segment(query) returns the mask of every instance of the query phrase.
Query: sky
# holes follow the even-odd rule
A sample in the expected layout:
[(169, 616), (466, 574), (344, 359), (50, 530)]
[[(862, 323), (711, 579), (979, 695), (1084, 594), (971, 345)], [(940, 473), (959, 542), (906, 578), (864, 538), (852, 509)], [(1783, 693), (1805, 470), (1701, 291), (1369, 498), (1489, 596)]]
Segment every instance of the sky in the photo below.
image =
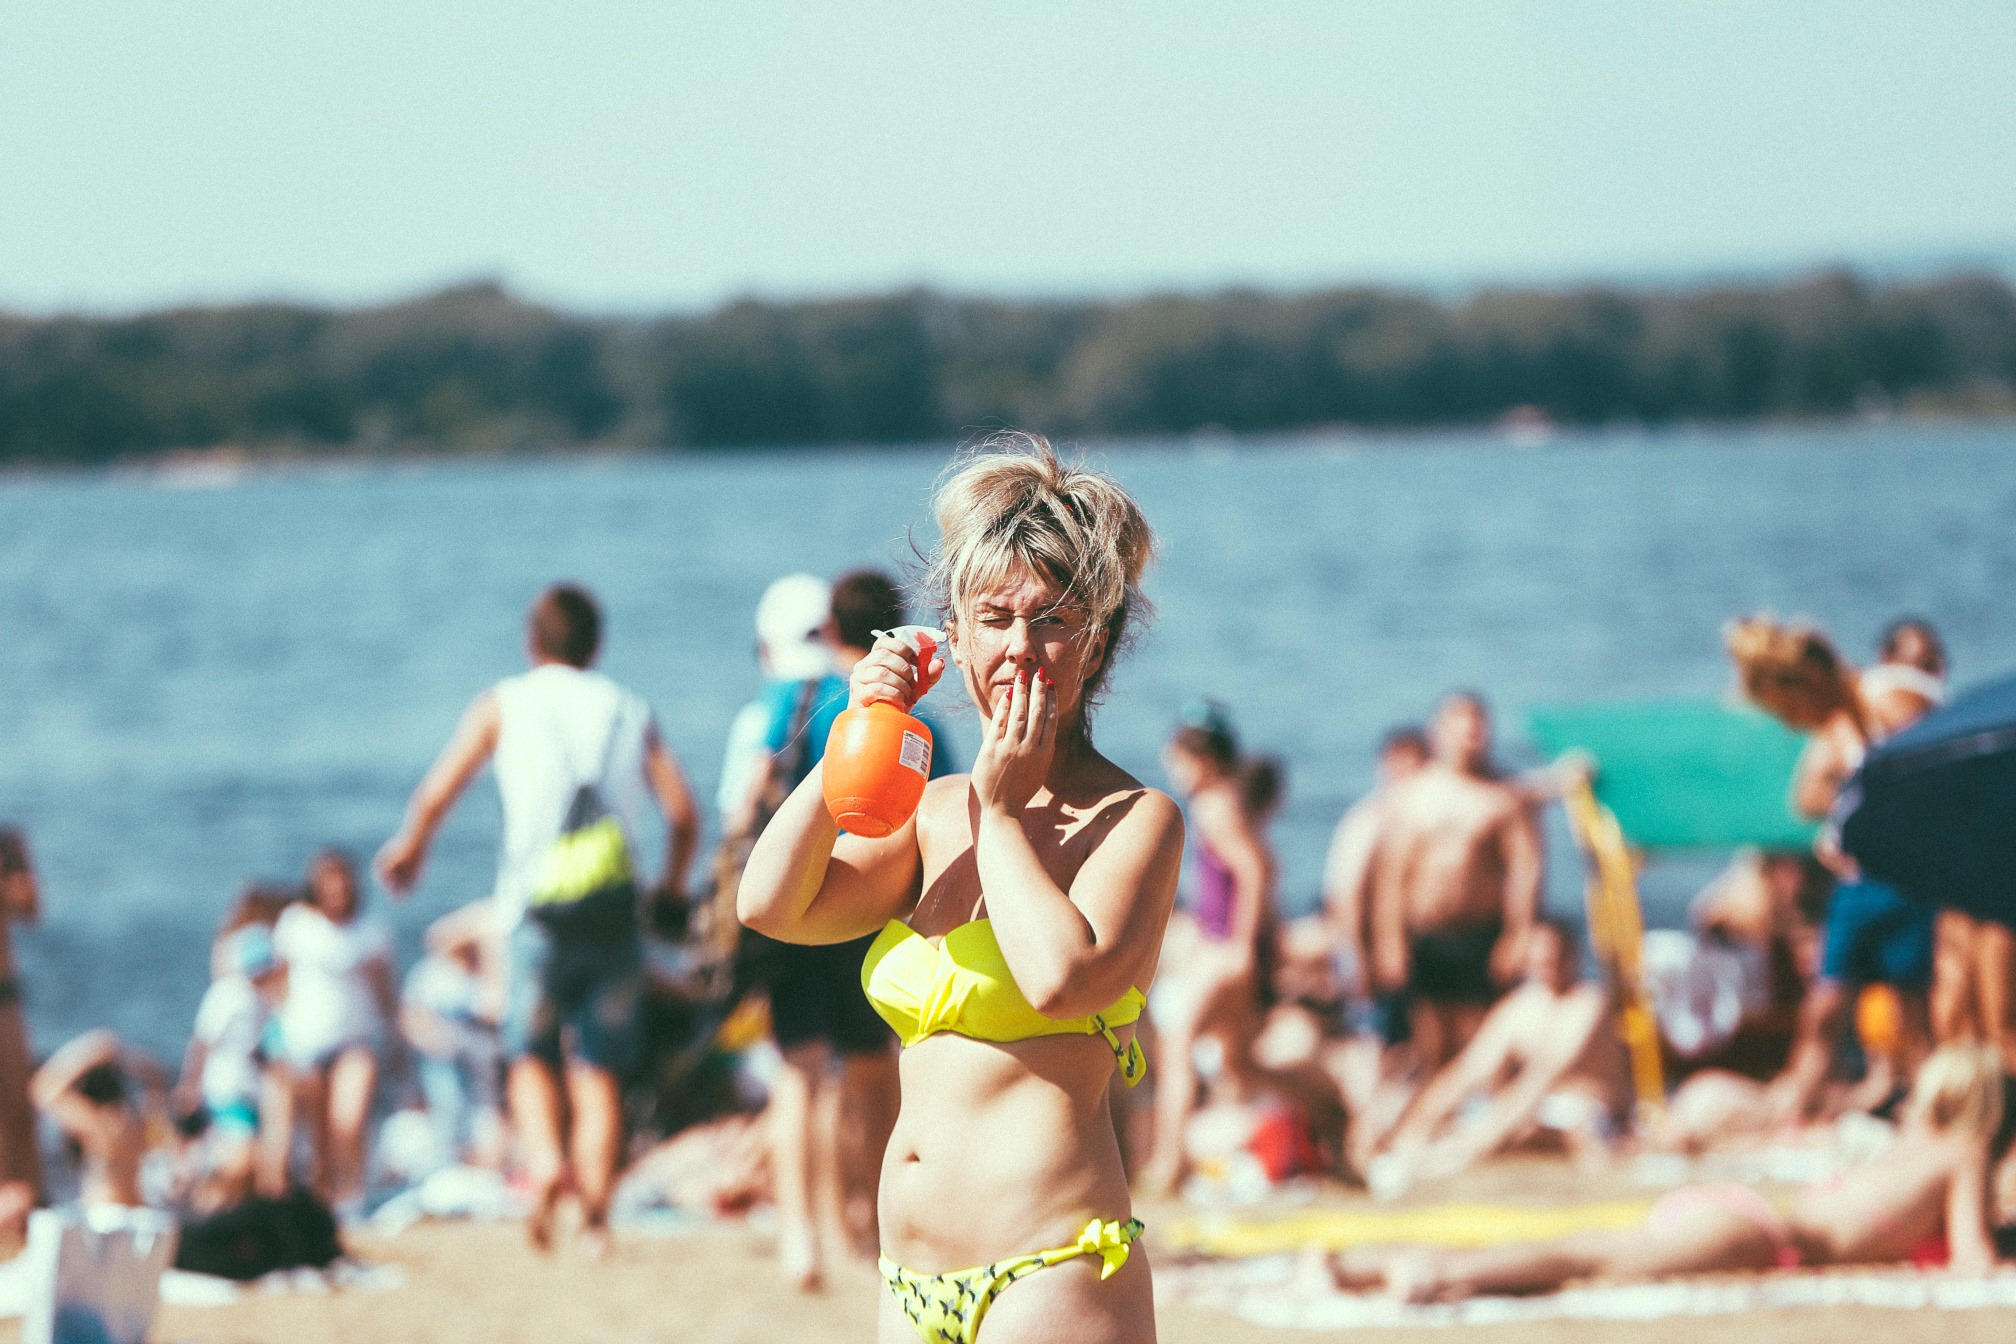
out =
[(12, 7), (0, 27), (0, 310), (101, 312), (274, 298), (356, 305), (489, 278), (535, 299), (589, 312), (696, 310), (748, 293), (781, 298), (880, 291), (915, 284), (1014, 296), (1374, 282), (1444, 287), (1600, 278), (1661, 281), (1852, 263), (1891, 268), (2016, 258), (2016, 4), (1839, 0), (1298, 3), (850, 3), (351, 0), (67, 0)]

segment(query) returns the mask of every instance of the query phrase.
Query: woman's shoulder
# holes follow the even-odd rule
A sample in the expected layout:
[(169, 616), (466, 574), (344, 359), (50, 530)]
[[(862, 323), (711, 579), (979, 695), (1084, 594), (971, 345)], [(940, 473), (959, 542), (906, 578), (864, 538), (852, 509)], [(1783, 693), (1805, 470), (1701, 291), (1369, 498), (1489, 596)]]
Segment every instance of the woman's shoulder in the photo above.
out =
[(1185, 822), (1181, 806), (1166, 792), (1142, 784), (1126, 795), (1131, 815), (1139, 818), (1139, 824), (1173, 836), (1180, 842), (1185, 829)]
[(1116, 829), (1122, 825), (1137, 833), (1172, 834), (1180, 841), (1184, 830), (1184, 816), (1180, 805), (1166, 792), (1143, 783), (1120, 767), (1109, 762), (1102, 762), (1103, 770), (1089, 782), (1094, 786), (1089, 791), (1097, 797), (1096, 810), (1115, 813)]

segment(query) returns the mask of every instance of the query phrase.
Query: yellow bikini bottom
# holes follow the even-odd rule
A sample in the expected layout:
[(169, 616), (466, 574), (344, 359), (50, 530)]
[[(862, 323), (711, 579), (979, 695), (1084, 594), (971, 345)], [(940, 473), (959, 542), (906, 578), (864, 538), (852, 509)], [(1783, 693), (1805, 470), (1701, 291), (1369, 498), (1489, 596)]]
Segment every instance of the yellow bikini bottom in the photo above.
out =
[(1130, 1244), (1145, 1230), (1138, 1219), (1102, 1222), (1096, 1218), (1089, 1222), (1073, 1245), (1010, 1258), (974, 1268), (936, 1275), (914, 1273), (881, 1256), (878, 1265), (897, 1303), (913, 1323), (923, 1344), (976, 1344), (981, 1321), (993, 1300), (1010, 1284), (1033, 1273), (1083, 1255), (1099, 1255), (1104, 1262), (1100, 1275), (1103, 1281), (1122, 1267), (1130, 1256)]

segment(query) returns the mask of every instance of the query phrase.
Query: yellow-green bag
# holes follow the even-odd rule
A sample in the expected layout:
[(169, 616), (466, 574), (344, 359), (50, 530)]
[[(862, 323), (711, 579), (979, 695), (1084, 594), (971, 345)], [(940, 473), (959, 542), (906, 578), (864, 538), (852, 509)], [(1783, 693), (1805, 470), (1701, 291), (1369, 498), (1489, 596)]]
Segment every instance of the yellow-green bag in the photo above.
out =
[(628, 843), (618, 818), (606, 808), (596, 784), (584, 784), (576, 790), (560, 834), (542, 857), (534, 873), (529, 909), (531, 916), (565, 938), (618, 938), (636, 932), (638, 917), (638, 891)]

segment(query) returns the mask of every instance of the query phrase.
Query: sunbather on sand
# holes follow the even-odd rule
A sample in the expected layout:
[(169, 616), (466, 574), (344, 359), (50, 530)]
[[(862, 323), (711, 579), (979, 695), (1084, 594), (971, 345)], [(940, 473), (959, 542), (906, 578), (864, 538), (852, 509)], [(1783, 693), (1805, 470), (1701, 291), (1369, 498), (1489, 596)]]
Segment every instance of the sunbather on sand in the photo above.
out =
[(1868, 1066), (1860, 1081), (1826, 1081), (1814, 1090), (1801, 1112), (1795, 1116), (1785, 1103), (1785, 1078), (1768, 1084), (1726, 1069), (1712, 1068), (1693, 1073), (1670, 1095), (1660, 1121), (1640, 1136), (1649, 1150), (1688, 1153), (1741, 1150), (1771, 1143), (1798, 1142), (1829, 1133), (1844, 1117), (1887, 1111), (1902, 1095), (1897, 1080), (1906, 1076), (1901, 1056), (1908, 1046), (1899, 1027), (1903, 1012), (1891, 988), (1878, 985), (1864, 989), (1855, 1012), (1855, 1026)]
[(1990, 1170), (2011, 1139), (2006, 1081), (1993, 1050), (1955, 1044), (1936, 1051), (1921, 1070), (1896, 1141), (1876, 1158), (1798, 1193), (1784, 1215), (1747, 1186), (1688, 1186), (1663, 1197), (1640, 1228), (1570, 1237), (1556, 1241), (1456, 1252), (1402, 1247), (1338, 1253), (1327, 1262), (1331, 1281), (1345, 1289), (1383, 1287), (1411, 1302), (1430, 1302), (1474, 1295), (1550, 1292), (1576, 1279), (1639, 1280), (1679, 1275), (1813, 1265), (1907, 1262), (1943, 1238), (1951, 1267), (1961, 1273), (1984, 1274), (1995, 1261), (1990, 1226)]
[(86, 1206), (143, 1206), (140, 1170), (146, 1147), (145, 1123), (139, 1108), (139, 1073), (150, 1073), (159, 1083), (159, 1067), (136, 1056), (112, 1031), (99, 1029), (76, 1038), (58, 1049), (34, 1074), (29, 1085), (32, 1100), (77, 1147), (82, 1171), (81, 1203)]
[(1609, 994), (1599, 985), (1576, 980), (1576, 940), (1563, 924), (1542, 918), (1527, 941), (1525, 975), (1519, 988), (1495, 1004), (1466, 1048), (1427, 1085), (1368, 1174), (1376, 1194), (1396, 1194), (1417, 1178), (1451, 1175), (1492, 1154), (1544, 1136), (1554, 1136), (1577, 1157), (1599, 1157), (1621, 1131), (1632, 1098), (1628, 1064), (1613, 1026)]

